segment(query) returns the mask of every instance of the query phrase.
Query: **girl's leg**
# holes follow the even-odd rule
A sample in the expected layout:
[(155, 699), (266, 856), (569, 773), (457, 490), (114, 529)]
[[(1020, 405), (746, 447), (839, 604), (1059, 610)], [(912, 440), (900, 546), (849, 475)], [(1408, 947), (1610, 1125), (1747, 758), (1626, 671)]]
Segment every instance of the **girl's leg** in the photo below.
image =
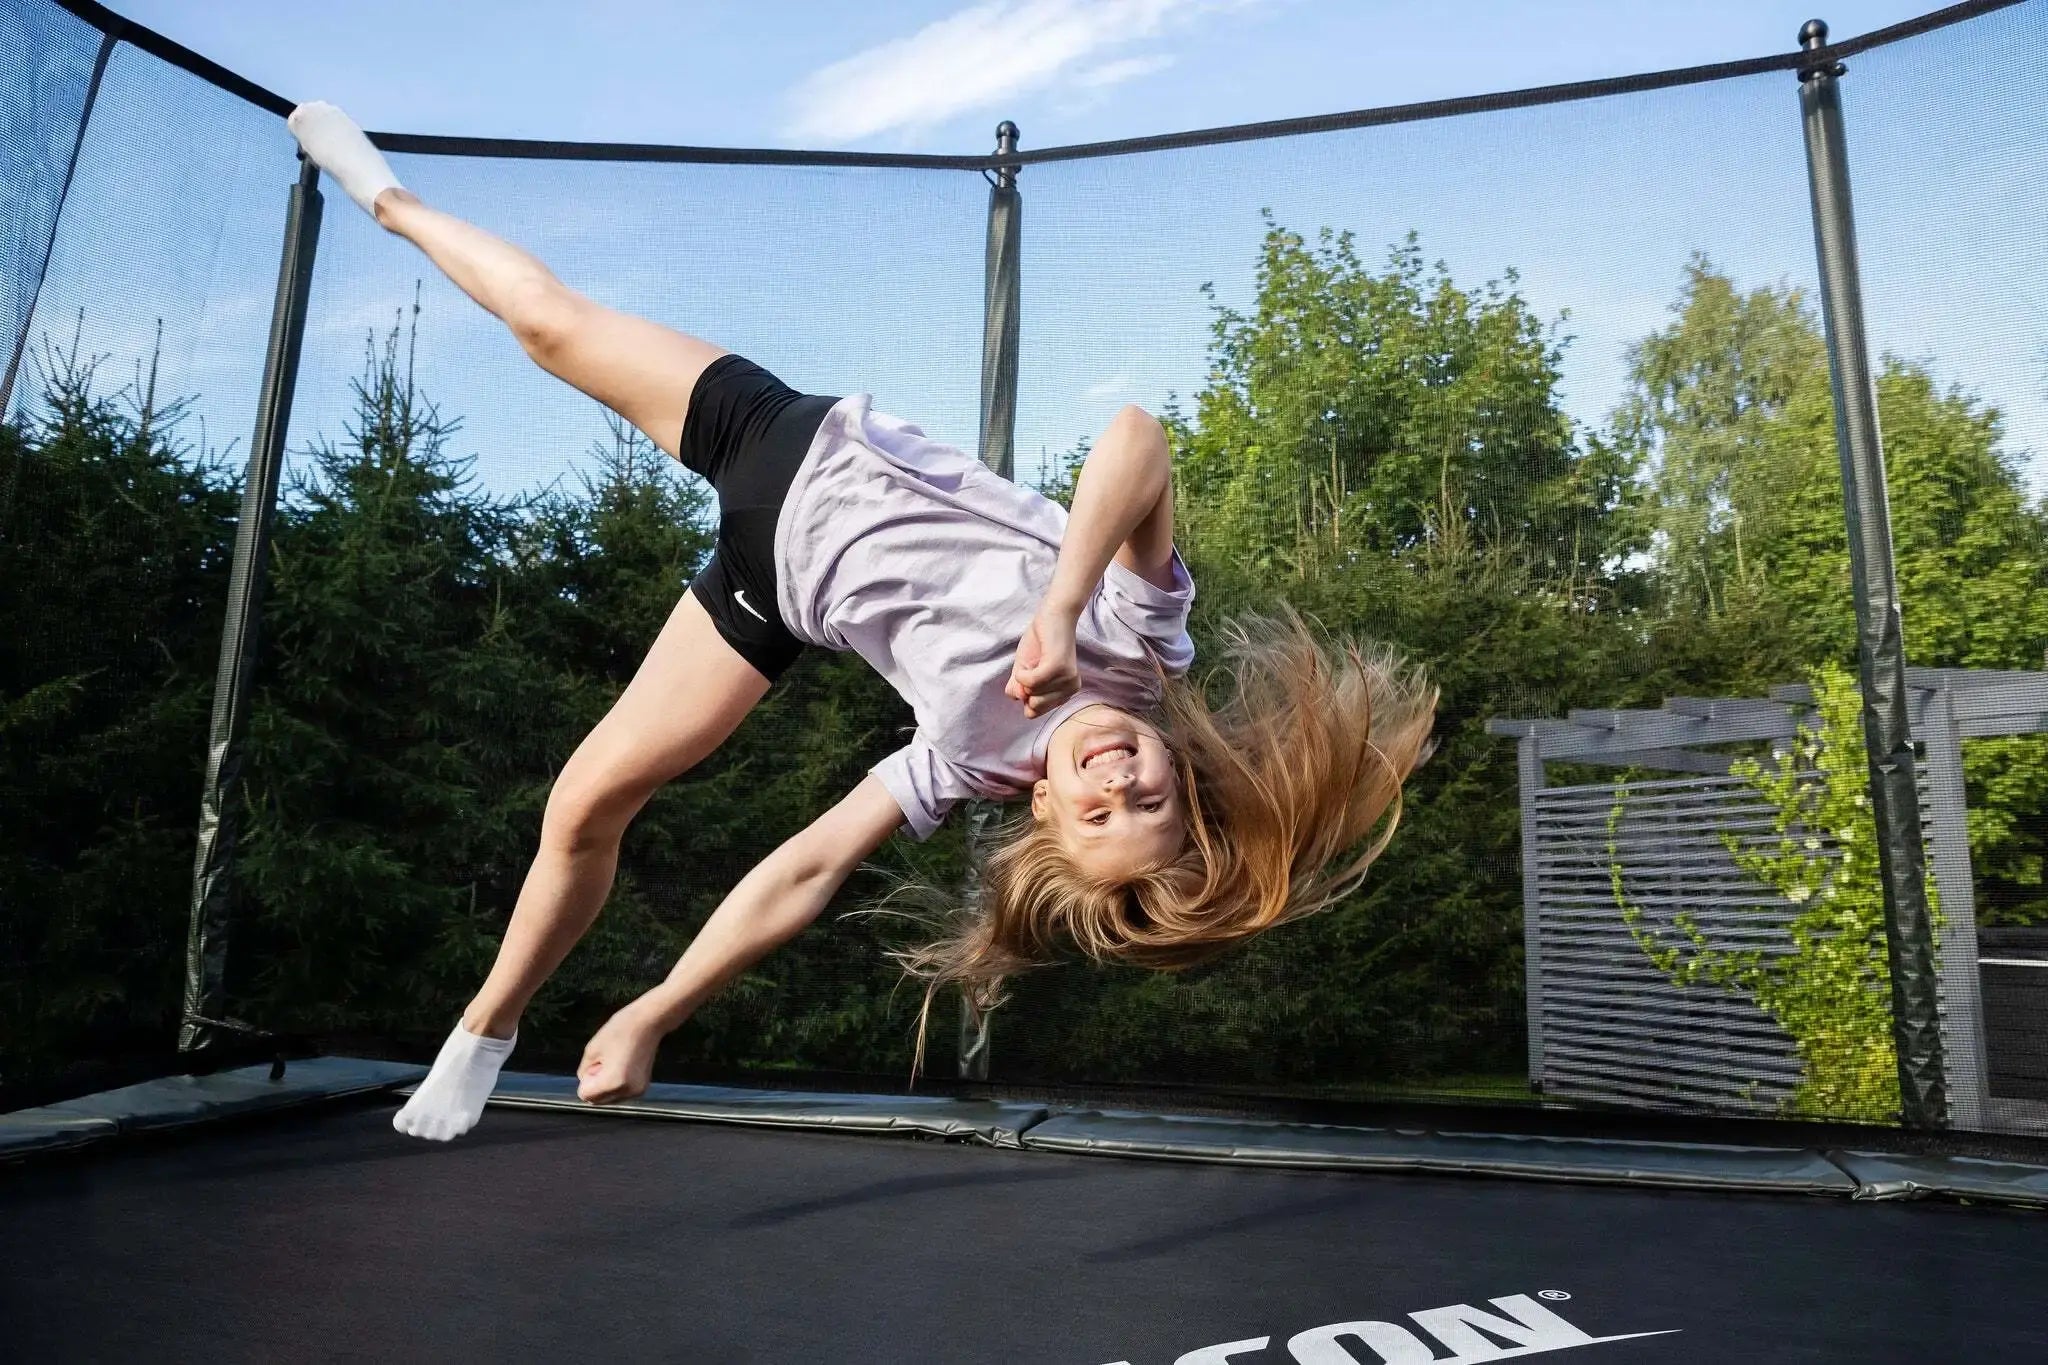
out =
[(382, 226), (417, 245), (463, 291), (506, 324), (528, 355), (544, 369), (617, 412), (672, 457), (678, 455), (688, 401), (704, 368), (727, 352), (709, 342), (598, 304), (563, 285), (537, 258), (473, 225), (429, 206), (405, 189), (388, 189), (375, 200), (375, 217)]
[(440, 1139), (455, 1137), (474, 1125), (497, 1078), (519, 1018), (531, 998), (592, 923), (611, 889), (624, 829), (657, 789), (713, 752), (769, 688), (769, 681), (727, 643), (693, 595), (685, 594), (622, 696), (576, 750), (554, 784), (544, 817), (539, 851), (529, 871), (492, 970), (435, 1063), (433, 1071), (393, 1122), (402, 1133)]
[(397, 183), (383, 157), (344, 112), (317, 102), (297, 108), (288, 123), (308, 154), (387, 229), (414, 243), (461, 289), (507, 325), (529, 355), (545, 369), (617, 412), (672, 456), (677, 454), (688, 401), (702, 370), (725, 352), (709, 342), (606, 308), (568, 289), (535, 257), (456, 217), (431, 208)]
[[(492, 970), (424, 1082), (394, 1122), (401, 1131), (436, 1139), (456, 1136), (476, 1123), (528, 1001), (590, 926), (612, 887), (623, 830), (656, 790), (715, 750), (766, 691), (770, 682), (727, 643), (693, 595), (684, 596), (626, 690), (565, 766), (550, 795), (540, 844)], [(382, 156), (340, 109), (314, 103), (297, 108), (288, 122), (308, 154), (388, 230), (416, 244), (460, 289), (506, 324), (529, 355), (545, 369), (617, 412), (671, 456), (678, 456), (689, 399), (704, 369), (726, 352), (707, 342), (604, 307), (568, 289), (535, 257), (466, 222), (430, 207), (399, 185)]]
[(624, 830), (655, 792), (714, 751), (769, 689), (769, 680), (747, 663), (720, 634), (695, 596), (685, 593), (625, 691), (569, 759), (552, 788), (543, 821), (539, 851), (525, 881), (495, 965), (463, 1017), (473, 1033), (509, 1037), (532, 996), (588, 928), (610, 892)]

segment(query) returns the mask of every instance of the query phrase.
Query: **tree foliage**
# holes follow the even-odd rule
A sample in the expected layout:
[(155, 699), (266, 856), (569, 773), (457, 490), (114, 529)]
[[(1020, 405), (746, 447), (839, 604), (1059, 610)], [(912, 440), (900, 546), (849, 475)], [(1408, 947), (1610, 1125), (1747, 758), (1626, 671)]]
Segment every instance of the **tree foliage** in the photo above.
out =
[[(1829, 663), (1853, 668), (1858, 654), (1843, 495), (1826, 358), (1818, 321), (1799, 289), (1763, 287), (1744, 294), (1701, 258), (1690, 263), (1670, 324), (1633, 351), (1631, 394), (1614, 418), (1612, 439), (1646, 470), (1655, 495), (1644, 505), (1664, 614), (1689, 624), (1669, 637), (1699, 660), (1684, 671), (1698, 675), (1710, 651), (1737, 665), (1767, 660), (1764, 670), (1738, 668), (1746, 692)], [(2005, 445), (2001, 415), (1961, 388), (1939, 386), (1925, 365), (1887, 355), (1876, 378), (1896, 571), (1909, 660), (1917, 666), (2040, 670), (2048, 640), (2048, 510), (2028, 495), (2022, 463)], [(2048, 836), (2048, 736), (1976, 740), (1965, 746), (1972, 852), (1995, 923), (2048, 919), (2043, 873)]]
[(83, 353), (75, 338), (65, 347), (44, 344), (35, 357), (42, 407), (19, 425), (0, 425), (0, 685), (0, 1081), (47, 1059), (103, 1057), (130, 1050), (141, 1033), (168, 1040), (175, 1029), (186, 900), (213, 674), (237, 510), (237, 497), (216, 453), (187, 443), (188, 404), (158, 398), (153, 364), (126, 384), (110, 384), (105, 359)]
[(1192, 535), (1228, 544), (1244, 570), (1309, 578), (1305, 549), (1323, 542), (1340, 561), (1406, 553), (1450, 533), (1519, 544), (1552, 573), (1600, 563), (1618, 552), (1606, 514), (1621, 495), (1626, 469), (1578, 448), (1556, 394), (1562, 343), (1514, 291), (1514, 273), (1471, 290), (1458, 288), (1441, 263), (1429, 268), (1414, 236), (1392, 250), (1380, 272), (1364, 266), (1351, 234), (1325, 231), (1314, 244), (1269, 222), (1260, 257), (1256, 303), (1247, 313), (1216, 305), (1209, 378), (1186, 415), (1175, 411), (1176, 471)]
[[(1485, 722), (1693, 694), (1743, 695), (1854, 661), (1855, 637), (1825, 351), (1807, 299), (1780, 285), (1743, 289), (1701, 257), (1686, 266), (1668, 323), (1632, 350), (1626, 400), (1598, 430), (1573, 423), (1559, 396), (1565, 320), (1535, 314), (1510, 271), (1478, 285), (1457, 281), (1410, 237), (1371, 265), (1343, 232), (1306, 237), (1267, 220), (1250, 302), (1215, 306), (1207, 379), (1164, 414), (1174, 449), (1181, 545), (1198, 581), (1196, 640), (1224, 616), (1291, 603), (1332, 632), (1394, 643), (1443, 686), (1439, 754), (1410, 784), (1400, 836), (1345, 905), (1179, 978), (1060, 967), (1025, 985), (994, 1033), (1003, 1075), (1357, 1087), (1520, 1069), (1524, 1048), (1516, 756)], [(459, 451), (461, 428), (414, 385), (408, 328), (370, 338), (345, 429), (299, 452), (277, 520), (241, 810), (241, 914), (230, 953), (232, 1007), (273, 1027), (430, 1043), (477, 985), (518, 896), (555, 773), (618, 694), (710, 547), (707, 490), (614, 421), (571, 483), (508, 498), (482, 488)], [(42, 408), (0, 441), (0, 904), (0, 1081), (169, 1036), (175, 1023), (194, 817), (237, 496), (224, 462), (182, 439), (184, 404), (159, 401), (147, 373), (116, 389), (76, 346), (44, 349)], [(572, 1054), (593, 1025), (662, 974), (727, 888), (899, 743), (906, 709), (857, 659), (817, 654), (800, 661), (720, 751), (656, 796), (629, 831), (610, 907), (528, 1016), (529, 1055)], [(1877, 378), (1909, 652), (1917, 664), (2038, 669), (2048, 634), (2048, 524), (1993, 409), (1918, 363), (1888, 357)], [(703, 1009), (665, 1054), (695, 1067), (826, 1067), (904, 1075), (913, 1010), (880, 956), (888, 921), (828, 917)], [(2040, 739), (1970, 746), (1971, 835), (1987, 921), (2048, 919), (2048, 750)], [(961, 869), (960, 838), (883, 851), (943, 880)], [(1858, 1112), (1885, 1097), (1831, 1081), (1810, 1108)], [(1853, 991), (1830, 1027), (1866, 1040)], [(841, 904), (872, 900), (878, 874), (862, 872)]]
[[(1223, 618), (1288, 602), (1337, 635), (1390, 642), (1427, 667), (1443, 690), (1437, 755), (1409, 784), (1396, 848), (1343, 908), (1267, 936), (1227, 961), (1177, 979), (1070, 971), (1024, 995), (999, 1034), (1006, 1064), (1053, 1073), (1085, 1056), (1091, 1074), (1123, 1079), (1316, 1081), (1338, 1075), (1400, 1081), (1451, 1071), (1512, 1068), (1523, 1051), (1516, 755), (1484, 730), (1488, 718), (1624, 701), (1639, 693), (1639, 640), (1615, 603), (1630, 531), (1616, 514), (1629, 492), (1615, 448), (1583, 449), (1558, 399), (1560, 342), (1506, 281), (1462, 291), (1409, 240), (1377, 272), (1365, 266), (1347, 235), (1325, 233), (1316, 245), (1269, 224), (1253, 310), (1216, 309), (1209, 383), (1165, 418), (1174, 449), (1177, 537), (1197, 582), (1196, 641)], [(1086, 448), (1068, 460), (1061, 492)]]

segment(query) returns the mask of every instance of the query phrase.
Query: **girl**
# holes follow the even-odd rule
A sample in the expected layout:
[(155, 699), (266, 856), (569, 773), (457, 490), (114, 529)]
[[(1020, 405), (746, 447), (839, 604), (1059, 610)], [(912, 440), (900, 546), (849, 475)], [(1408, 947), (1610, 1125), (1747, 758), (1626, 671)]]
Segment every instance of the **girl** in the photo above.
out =
[(529, 1000), (590, 925), (610, 891), (624, 828), (652, 794), (718, 746), (806, 644), (860, 652), (912, 706), (916, 732), (833, 808), (781, 846), (733, 887), (664, 982), (618, 1012), (591, 1038), (578, 1071), (580, 1097), (601, 1104), (644, 1092), (659, 1040), (738, 973), (812, 922), (851, 871), (902, 825), (923, 840), (962, 798), (1029, 796), (1029, 813), (989, 856), (979, 905), (955, 912), (936, 940), (898, 957), (933, 992), (954, 982), (983, 1010), (1000, 1002), (1002, 981), (1073, 946), (1091, 957), (1173, 970), (1202, 960), (1258, 931), (1325, 907), (1355, 886), (1392, 831), (1402, 782), (1425, 755), (1436, 692), (1392, 657), (1321, 645), (1292, 617), (1241, 622), (1225, 631), (1230, 700), (1214, 711), (1185, 675), (1194, 655), (1185, 627), (1194, 588), (1174, 547), (1168, 442), (1158, 421), (1127, 406), (1090, 449), (1070, 512), (854, 398), (807, 397), (715, 345), (603, 307), (565, 288), (538, 260), (403, 190), (380, 153), (338, 108), (309, 103), (288, 120), (304, 151), (383, 227), (417, 245), (459, 288), (504, 322), (539, 365), (614, 410), (714, 487), (721, 511), (714, 549), (618, 701), (567, 762), (549, 795), (540, 844), (492, 970), (394, 1125), (405, 1134), (446, 1141), (476, 1124)]

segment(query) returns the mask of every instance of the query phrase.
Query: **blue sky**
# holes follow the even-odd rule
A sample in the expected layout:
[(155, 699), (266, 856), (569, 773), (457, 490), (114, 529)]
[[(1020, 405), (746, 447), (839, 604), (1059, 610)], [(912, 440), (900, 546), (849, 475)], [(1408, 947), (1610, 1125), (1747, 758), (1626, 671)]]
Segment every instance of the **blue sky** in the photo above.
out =
[[(372, 127), (455, 134), (916, 151), (980, 151), (1006, 116), (1037, 146), (1384, 105), (1786, 51), (1809, 7), (1775, 0), (1699, 5), (1481, 0), (1010, 0), (850, 5), (435, 2), (307, 5), (131, 0), (116, 8), (288, 97), (334, 99)], [(1597, 425), (1622, 393), (1627, 345), (1664, 323), (1687, 257), (1702, 251), (1746, 285), (1813, 280), (1795, 81), (1779, 73), (1742, 82), (1276, 142), (1029, 168), (1026, 172), (1020, 474), (1097, 428), (1125, 400), (1155, 405), (1202, 384), (1210, 314), (1199, 287), (1248, 303), (1262, 208), (1297, 230), (1352, 229), (1370, 257), (1409, 231), (1466, 286), (1516, 269), (1529, 304), (1570, 336), (1562, 398), (1574, 418)], [(527, 244), (588, 293), (738, 348), (814, 391), (873, 390), (880, 404), (971, 448), (978, 374), (983, 184), (972, 174), (603, 165), (399, 158), (398, 174), (425, 196)], [(2041, 485), (2048, 442), (2048, 220), (2039, 197), (2048, 179), (2048, 3), (1857, 58), (1845, 86), (1873, 340), (1996, 402)], [(130, 53), (111, 67), (66, 222), (121, 225), (61, 235), (38, 326), (87, 310), (86, 344), (125, 367), (165, 315), (167, 382), (202, 395), (216, 445), (248, 430), (292, 148), (275, 122)], [(293, 443), (338, 433), (365, 336), (423, 289), (421, 374), (493, 487), (524, 487), (561, 475), (602, 429), (592, 405), (532, 370), (489, 320), (330, 191)], [(1830, 5), (1838, 37), (1898, 21), (1930, 2)]]
[[(352, 110), (369, 126), (435, 133), (757, 146), (854, 146), (882, 150), (981, 151), (1000, 117), (1016, 119), (1035, 147), (1310, 114), (1735, 59), (1789, 49), (1818, 0), (1724, 0), (1711, 5), (1612, 0), (1034, 0), (817, 3), (812, 0), (583, 0), (363, 0), (322, 6), (251, 0), (125, 0), (114, 7), (292, 99), (326, 98)], [(1838, 36), (1864, 32), (1926, 11), (1933, 0), (1819, 0)]]

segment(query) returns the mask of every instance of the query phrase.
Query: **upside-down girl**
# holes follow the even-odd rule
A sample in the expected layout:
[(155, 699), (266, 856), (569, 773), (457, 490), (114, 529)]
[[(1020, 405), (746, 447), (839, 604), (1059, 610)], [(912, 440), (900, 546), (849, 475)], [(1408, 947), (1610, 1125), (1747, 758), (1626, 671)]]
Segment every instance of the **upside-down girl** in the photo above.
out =
[(808, 926), (858, 865), (900, 829), (922, 840), (965, 798), (1029, 801), (989, 854), (978, 898), (898, 957), (927, 993), (957, 985), (981, 1011), (999, 1004), (1007, 979), (1066, 953), (1172, 971), (1207, 959), (1257, 933), (1327, 907), (1356, 886), (1393, 831), (1404, 779), (1427, 756), (1436, 692), (1390, 653), (1323, 639), (1286, 611), (1227, 624), (1209, 686), (1190, 676), (1192, 582), (1176, 549), (1169, 444), (1161, 423), (1135, 406), (1122, 409), (1088, 451), (1067, 510), (854, 396), (807, 396), (718, 345), (602, 306), (570, 290), (534, 257), (408, 192), (358, 127), (332, 105), (304, 104), (289, 121), (306, 154), (385, 229), (407, 240), (508, 329), (539, 366), (610, 408), (711, 485), (720, 505), (715, 547), (616, 703), (569, 757), (550, 791), (537, 850), (493, 967), (394, 1125), (405, 1134), (446, 1141), (477, 1123), (530, 1000), (596, 918), (613, 884), (623, 831), (656, 790), (711, 754), (805, 647), (856, 651), (901, 694), (917, 722), (910, 741), (737, 882), (662, 982), (618, 1011), (589, 1041), (577, 1073), (580, 1097), (601, 1104), (645, 1091), (659, 1041), (744, 969)]

